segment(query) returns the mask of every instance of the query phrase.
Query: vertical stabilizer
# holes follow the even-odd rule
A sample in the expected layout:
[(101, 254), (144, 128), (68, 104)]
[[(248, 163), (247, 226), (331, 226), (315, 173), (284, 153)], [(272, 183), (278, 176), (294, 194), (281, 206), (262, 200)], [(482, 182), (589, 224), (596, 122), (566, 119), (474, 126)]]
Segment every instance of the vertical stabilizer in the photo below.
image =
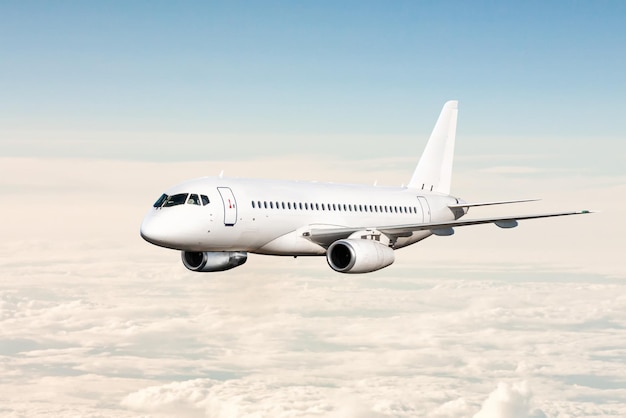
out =
[(407, 187), (448, 194), (450, 193), (451, 178), (453, 162), (457, 120), (458, 110), (458, 101), (449, 101), (445, 103), (418, 164)]

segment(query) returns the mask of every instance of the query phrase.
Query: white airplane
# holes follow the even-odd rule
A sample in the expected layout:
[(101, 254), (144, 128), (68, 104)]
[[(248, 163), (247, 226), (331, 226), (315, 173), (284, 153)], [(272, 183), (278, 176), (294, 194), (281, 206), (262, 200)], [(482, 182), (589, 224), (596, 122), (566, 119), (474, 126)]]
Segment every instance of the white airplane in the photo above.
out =
[(491, 223), (503, 228), (513, 228), (522, 220), (590, 213), (582, 211), (464, 220), (459, 220), (471, 207), (524, 202), (531, 199), (469, 203), (450, 194), (450, 188), (458, 109), (457, 101), (448, 101), (444, 106), (412, 177), (406, 187), (384, 187), (327, 183), (212, 177), (206, 177), (188, 181), (168, 189), (154, 204), (141, 224), (141, 237), (154, 245), (182, 251), (182, 263), (190, 270), (200, 272), (223, 271), (245, 264), (248, 253), (287, 256), (325, 256), (330, 267), (340, 273), (367, 273), (387, 267), (394, 262), (394, 250), (413, 244), (432, 235), (453, 235), (455, 227)]

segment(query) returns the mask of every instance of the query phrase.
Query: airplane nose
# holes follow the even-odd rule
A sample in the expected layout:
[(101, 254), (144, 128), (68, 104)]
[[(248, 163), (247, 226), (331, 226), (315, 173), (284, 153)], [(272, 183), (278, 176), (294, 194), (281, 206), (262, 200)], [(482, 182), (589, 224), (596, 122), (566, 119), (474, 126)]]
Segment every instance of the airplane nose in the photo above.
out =
[(189, 245), (197, 245), (197, 237), (195, 231), (197, 226), (194, 222), (195, 219), (187, 213), (163, 212), (157, 209), (153, 209), (143, 219), (140, 229), (140, 234), (143, 239), (152, 244), (166, 248), (183, 250), (189, 247)]
[(154, 218), (154, 214), (150, 213), (144, 217), (140, 229), (140, 234), (142, 238), (148, 242), (158, 246), (164, 246), (166, 236), (165, 238), (161, 227), (160, 229), (158, 223)]
[(141, 226), (139, 229), (139, 233), (143, 239), (147, 241), (152, 244), (159, 245), (158, 242), (157, 236), (154, 219), (153, 220), (152, 214), (148, 214), (143, 218), (143, 222), (141, 222)]

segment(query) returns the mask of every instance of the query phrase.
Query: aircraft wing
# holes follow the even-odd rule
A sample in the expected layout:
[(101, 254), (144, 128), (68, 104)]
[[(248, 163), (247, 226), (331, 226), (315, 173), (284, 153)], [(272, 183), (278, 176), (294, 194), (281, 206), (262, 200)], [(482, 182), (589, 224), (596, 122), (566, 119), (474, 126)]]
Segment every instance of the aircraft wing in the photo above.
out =
[(547, 218), (592, 213), (587, 210), (577, 211), (530, 215), (507, 216), (499, 217), (476, 219), (458, 220), (442, 222), (436, 222), (390, 226), (370, 227), (313, 227), (304, 234), (307, 238), (316, 243), (325, 247), (340, 239), (345, 239), (355, 232), (365, 230), (378, 231), (390, 237), (395, 237), (410, 236), (412, 232), (429, 230), (436, 235), (451, 235), (454, 233), (453, 228), (464, 226), (493, 223), (502, 228), (512, 228), (516, 226), (520, 220)]

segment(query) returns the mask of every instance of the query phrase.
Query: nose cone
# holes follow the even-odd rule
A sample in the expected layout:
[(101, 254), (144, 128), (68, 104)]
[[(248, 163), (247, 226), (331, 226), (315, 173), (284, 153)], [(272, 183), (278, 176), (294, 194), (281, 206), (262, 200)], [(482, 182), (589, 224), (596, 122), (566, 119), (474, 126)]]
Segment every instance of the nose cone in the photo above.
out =
[(144, 240), (152, 244), (163, 247), (173, 249), (184, 249), (185, 243), (185, 229), (182, 228), (177, 218), (170, 213), (164, 213), (157, 209), (153, 209), (145, 216), (140, 228), (140, 234)]
[(140, 234), (143, 239), (150, 243), (155, 245), (164, 247), (168, 247), (167, 242), (167, 235), (163, 229), (164, 228), (158, 224), (162, 223), (158, 221), (157, 217), (151, 210), (144, 218), (140, 228)]
[(167, 208), (167, 210), (155, 209), (150, 210), (144, 218), (140, 228), (140, 233), (143, 239), (152, 244), (163, 247), (172, 249), (193, 251), (202, 246), (203, 235), (201, 231), (206, 231), (206, 225), (193, 213), (189, 212), (197, 207), (191, 207), (171, 208)]

